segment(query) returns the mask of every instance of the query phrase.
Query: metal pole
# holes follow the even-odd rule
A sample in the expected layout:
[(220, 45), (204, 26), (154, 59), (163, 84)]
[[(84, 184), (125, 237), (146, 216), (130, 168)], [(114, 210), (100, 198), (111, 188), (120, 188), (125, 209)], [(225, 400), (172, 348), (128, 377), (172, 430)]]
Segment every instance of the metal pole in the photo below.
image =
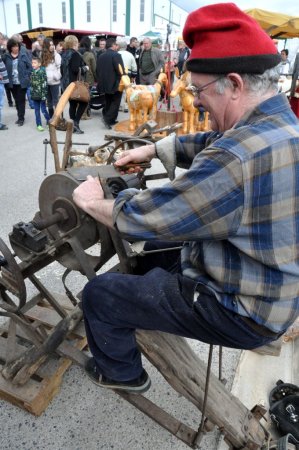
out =
[(44, 176), (48, 175), (47, 174), (47, 147), (48, 143), (49, 143), (51, 142), (47, 140), (46, 138), (43, 142), (45, 146), (44, 157)]
[(112, 4), (113, 0), (110, 0), (110, 32), (112, 32)]
[(171, 55), (169, 39), (169, 34), (171, 34), (171, 27), (170, 23), (168, 24), (167, 25), (167, 36), (166, 40), (167, 50), (167, 76), (168, 80), (167, 93), (167, 110), (170, 111), (170, 96), (171, 88), (170, 90), (171, 78), (170, 69), (171, 59)]
[(5, 28), (5, 32), (6, 36), (8, 34), (7, 27), (6, 14), (4, 0), (2, 0), (3, 9), (4, 23)]

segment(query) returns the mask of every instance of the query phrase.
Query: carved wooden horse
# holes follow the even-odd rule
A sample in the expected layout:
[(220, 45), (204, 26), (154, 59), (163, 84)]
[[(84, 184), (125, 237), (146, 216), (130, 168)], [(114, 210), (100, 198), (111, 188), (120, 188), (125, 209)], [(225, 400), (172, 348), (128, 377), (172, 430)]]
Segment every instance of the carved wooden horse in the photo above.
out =
[(166, 73), (160, 73), (154, 85), (132, 85), (128, 76), (124, 75), (122, 76), (119, 90), (125, 89), (126, 93), (126, 102), (127, 100), (130, 116), (130, 122), (129, 129), (133, 131), (138, 126), (148, 121), (149, 118), (155, 120), (157, 113), (157, 106), (162, 87), (163, 85), (166, 89), (168, 84), (168, 79)]
[(173, 98), (179, 95), (180, 97), (180, 102), (182, 107), (183, 113), (183, 127), (182, 129), (183, 133), (194, 133), (197, 131), (201, 130), (205, 131), (208, 130), (208, 113), (205, 113), (203, 127), (199, 122), (199, 113), (198, 108), (194, 107), (194, 96), (191, 90), (188, 90), (188, 87), (191, 83), (190, 72), (185, 72), (181, 77), (175, 84), (173, 89), (169, 95)]

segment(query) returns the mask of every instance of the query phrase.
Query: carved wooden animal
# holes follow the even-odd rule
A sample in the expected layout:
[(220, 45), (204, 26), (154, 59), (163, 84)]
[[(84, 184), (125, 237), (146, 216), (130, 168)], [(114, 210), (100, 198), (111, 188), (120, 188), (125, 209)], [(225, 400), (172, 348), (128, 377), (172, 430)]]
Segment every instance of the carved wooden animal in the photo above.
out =
[(129, 129), (133, 131), (140, 125), (148, 121), (149, 118), (155, 120), (157, 113), (157, 106), (162, 87), (163, 85), (166, 89), (168, 84), (168, 79), (166, 73), (160, 73), (154, 85), (149, 86), (145, 85), (132, 85), (128, 76), (124, 75), (122, 76), (119, 90), (125, 89), (126, 93), (126, 100), (128, 105), (130, 117), (130, 122)]
[(205, 113), (203, 126), (199, 123), (199, 113), (198, 108), (194, 107), (194, 96), (190, 90), (188, 90), (188, 86), (191, 82), (190, 73), (186, 71), (181, 77), (175, 84), (170, 94), (172, 98), (176, 97), (178, 94), (180, 97), (180, 101), (183, 113), (183, 125), (182, 129), (183, 133), (194, 133), (197, 131), (201, 130), (205, 131), (208, 130), (208, 113)]

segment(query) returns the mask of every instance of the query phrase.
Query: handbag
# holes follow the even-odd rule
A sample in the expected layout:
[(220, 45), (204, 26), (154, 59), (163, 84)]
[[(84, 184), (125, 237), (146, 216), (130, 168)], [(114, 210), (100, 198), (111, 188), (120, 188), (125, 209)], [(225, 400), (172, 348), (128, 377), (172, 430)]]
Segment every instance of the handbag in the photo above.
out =
[(81, 69), (79, 69), (78, 80), (73, 83), (75, 83), (75, 87), (71, 95), (70, 96), (70, 100), (78, 101), (79, 102), (88, 103), (90, 99), (90, 97), (89, 84), (82, 79)]

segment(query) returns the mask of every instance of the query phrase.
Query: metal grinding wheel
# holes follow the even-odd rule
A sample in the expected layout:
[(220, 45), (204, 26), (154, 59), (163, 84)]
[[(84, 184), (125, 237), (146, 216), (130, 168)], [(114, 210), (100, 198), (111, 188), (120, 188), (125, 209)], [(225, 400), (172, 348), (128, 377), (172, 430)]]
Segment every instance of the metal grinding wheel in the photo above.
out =
[(2, 239), (0, 237), (0, 254), (1, 258), (0, 283), (0, 290), (2, 289), (7, 290), (14, 295), (19, 299), (19, 308), (23, 307), (26, 301), (27, 294), (26, 293), (26, 288), (24, 280), (21, 271), (10, 250)]
[[(81, 183), (66, 172), (61, 172), (49, 176), (44, 180), (40, 187), (39, 194), (40, 219), (45, 220), (50, 220), (54, 213), (62, 209), (65, 211), (67, 218), (64, 220), (48, 227), (47, 231), (52, 238), (57, 239), (69, 232), (71, 236), (75, 238), (79, 242), (83, 249), (87, 249), (99, 241), (99, 236), (97, 224), (91, 217), (86, 214), (75, 205), (72, 199), (73, 190)], [(75, 256), (70, 249), (70, 255), (58, 259), (62, 265), (72, 270), (80, 270)], [(87, 255), (91, 261), (95, 258)]]
[(39, 205), (41, 218), (45, 220), (50, 219), (59, 208), (65, 209), (68, 217), (65, 221), (52, 225), (47, 229), (52, 237), (56, 239), (60, 238), (65, 233), (75, 228), (78, 228), (76, 234), (84, 248), (88, 248), (96, 242), (97, 233), (95, 221), (93, 220), (82, 211), (73, 203), (72, 196), (74, 190), (80, 183), (64, 171), (47, 177), (40, 186), (39, 195)]

